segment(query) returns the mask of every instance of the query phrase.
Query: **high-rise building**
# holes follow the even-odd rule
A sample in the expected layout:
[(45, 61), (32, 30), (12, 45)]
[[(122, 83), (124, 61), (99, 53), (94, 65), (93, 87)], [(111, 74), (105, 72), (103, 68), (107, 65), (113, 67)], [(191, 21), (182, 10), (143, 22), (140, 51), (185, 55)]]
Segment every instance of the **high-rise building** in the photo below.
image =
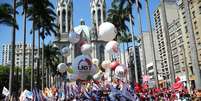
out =
[[(180, 51), (184, 51), (183, 53), (186, 58), (187, 59), (183, 62), (189, 69), (190, 79), (193, 79), (193, 77), (192, 73), (193, 69), (191, 59), (192, 61), (191, 56), (190, 39), (190, 37), (187, 25), (187, 18), (183, 0), (177, 0), (178, 9), (179, 13), (179, 18), (181, 25), (181, 29), (183, 36), (184, 45), (180, 50)], [(190, 0), (189, 3), (190, 12), (192, 20), (193, 30), (195, 38), (197, 53), (199, 54), (197, 54), (199, 66), (201, 69), (201, 25), (201, 0)]]
[[(167, 43), (165, 35), (166, 34), (164, 30), (164, 25), (163, 20), (164, 18), (162, 13), (165, 13), (163, 12), (162, 12), (161, 3), (155, 11), (154, 14), (154, 23), (155, 21), (154, 29), (156, 30), (154, 30), (157, 36), (158, 46), (160, 58), (161, 68), (162, 72), (160, 73), (162, 74), (164, 79), (169, 79), (170, 77), (170, 68), (172, 68), (168, 65), (170, 61), (168, 61), (168, 51), (169, 51), (171, 50), (167, 50)], [(178, 18), (178, 13), (176, 4), (176, 0), (166, 0), (164, 1), (167, 18), (167, 21), (168, 25), (174, 21), (174, 20)]]
[[(11, 65), (12, 55), (12, 49), (11, 44), (5, 44), (7, 45), (3, 45), (2, 56), (2, 64), (5, 65)], [(15, 66), (19, 67), (23, 67), (23, 44), (21, 43), (17, 44), (16, 43), (15, 56)], [(32, 45), (30, 44), (26, 44), (26, 46), (25, 50), (26, 48), (25, 52), (26, 50), (25, 59), (25, 67), (31, 67), (32, 61)], [(37, 51), (35, 48), (35, 57), (37, 57)], [(37, 63), (35, 60), (35, 64)]]
[(184, 80), (183, 78), (186, 78), (186, 76), (184, 72), (185, 68), (185, 61), (186, 63), (184, 52), (184, 37), (182, 33), (182, 28), (181, 23), (179, 18), (177, 19), (175, 19), (171, 24), (170, 22), (168, 29), (169, 27), (169, 33), (171, 46), (171, 50), (173, 59), (173, 64), (175, 72), (175, 75), (178, 76)]
[[(140, 52), (139, 47), (140, 46), (135, 46), (135, 53), (136, 57), (137, 69), (138, 77), (140, 82), (142, 82), (142, 74), (141, 65), (140, 54), (139, 50)], [(128, 62), (128, 68), (130, 72), (132, 68), (133, 70), (135, 66), (134, 67), (134, 63), (133, 60), (134, 62), (133, 51), (133, 47), (131, 46), (132, 47), (128, 47), (128, 57), (129, 55)], [(135, 75), (131, 75), (133, 73), (129, 72), (130, 74), (129, 73), (129, 78), (132, 76), (135, 78)]]
[[(143, 32), (143, 38), (145, 53), (146, 63), (148, 63), (144, 65), (146, 65), (146, 72), (145, 70), (142, 70), (142, 74), (145, 74), (143, 73), (147, 72), (147, 75), (149, 75), (151, 80), (154, 80), (154, 72), (153, 61), (152, 56), (153, 58), (153, 53), (149, 50), (153, 49), (151, 48), (150, 37), (149, 32)], [(155, 52), (156, 58), (157, 68), (157, 72), (159, 73), (161, 72), (161, 68), (160, 59), (158, 48), (158, 42), (156, 38), (156, 33), (153, 33), (153, 37)], [(140, 42), (139, 49), (141, 63), (143, 61), (142, 50), (142, 46)]]

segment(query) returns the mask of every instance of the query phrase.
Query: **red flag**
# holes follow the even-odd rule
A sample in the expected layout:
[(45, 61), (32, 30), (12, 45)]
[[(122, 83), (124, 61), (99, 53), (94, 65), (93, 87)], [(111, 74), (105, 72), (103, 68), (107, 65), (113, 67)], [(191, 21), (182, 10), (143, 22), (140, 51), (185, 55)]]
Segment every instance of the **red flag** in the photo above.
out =
[(182, 90), (182, 89), (184, 86), (182, 82), (177, 82), (173, 84), (172, 87), (176, 90)]

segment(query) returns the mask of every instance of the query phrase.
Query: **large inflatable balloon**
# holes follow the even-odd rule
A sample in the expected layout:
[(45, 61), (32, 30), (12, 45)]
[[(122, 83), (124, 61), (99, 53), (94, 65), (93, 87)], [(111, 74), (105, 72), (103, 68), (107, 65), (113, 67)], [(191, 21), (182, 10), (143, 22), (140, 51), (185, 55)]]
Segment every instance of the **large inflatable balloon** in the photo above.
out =
[(127, 66), (126, 66), (122, 64), (120, 65), (118, 65), (115, 70), (115, 76), (120, 79), (125, 78), (127, 74), (127, 70), (128, 70)]
[(118, 53), (119, 49), (118, 46), (118, 42), (114, 41), (110, 41), (106, 44), (105, 48), (105, 52), (112, 54), (117, 53)]
[(115, 70), (115, 69), (119, 64), (119, 62), (117, 61), (113, 61), (110, 65), (111, 70)]
[(61, 49), (61, 53), (63, 57), (64, 55), (66, 57), (70, 55), (70, 48), (66, 47), (65, 47)]
[(81, 56), (77, 56), (74, 60), (72, 64), (72, 68), (73, 67), (75, 71), (74, 70), (75, 74), (77, 74), (79, 79), (86, 80), (89, 75), (91, 75), (91, 72), (92, 74), (94, 70), (93, 67), (92, 62), (90, 57), (86, 55), (79, 55)]
[(60, 63), (57, 67), (57, 69), (60, 73), (64, 73), (66, 71), (67, 67), (68, 66), (64, 63)]
[(68, 39), (69, 39), (70, 42), (74, 44), (80, 41), (80, 35), (78, 33), (74, 32), (70, 32), (69, 35)]
[(98, 33), (99, 40), (108, 41), (110, 41), (114, 39), (116, 35), (116, 29), (114, 25), (112, 23), (108, 22), (106, 22), (102, 23), (99, 27), (99, 35)]
[(81, 51), (83, 54), (87, 54), (87, 55), (91, 54), (92, 50), (92, 49), (91, 45), (86, 43), (87, 44), (83, 44), (81, 47)]
[(110, 67), (110, 63), (112, 62), (106, 60), (104, 61), (103, 61), (101, 65), (102, 67), (102, 68), (106, 69)]

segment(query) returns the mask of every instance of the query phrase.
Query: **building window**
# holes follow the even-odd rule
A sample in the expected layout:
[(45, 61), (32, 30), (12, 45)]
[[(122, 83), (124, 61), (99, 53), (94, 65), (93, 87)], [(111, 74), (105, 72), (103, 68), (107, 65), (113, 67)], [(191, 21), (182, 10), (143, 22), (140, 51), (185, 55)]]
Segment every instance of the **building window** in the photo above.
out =
[(192, 11), (192, 15), (194, 19), (196, 16), (195, 15), (195, 11)]
[(62, 12), (62, 32), (66, 32), (66, 11), (64, 9)]
[(199, 6), (199, 12), (201, 15), (201, 6)]
[(178, 37), (178, 42), (179, 44), (183, 42), (183, 38), (181, 36), (179, 39)]
[(101, 11), (102, 10), (98, 9), (98, 25), (102, 24), (101, 23)]
[(195, 29), (199, 28), (197, 26), (197, 21), (195, 21), (194, 24)]
[(185, 27), (185, 33), (189, 32), (188, 31), (188, 27), (186, 25)]

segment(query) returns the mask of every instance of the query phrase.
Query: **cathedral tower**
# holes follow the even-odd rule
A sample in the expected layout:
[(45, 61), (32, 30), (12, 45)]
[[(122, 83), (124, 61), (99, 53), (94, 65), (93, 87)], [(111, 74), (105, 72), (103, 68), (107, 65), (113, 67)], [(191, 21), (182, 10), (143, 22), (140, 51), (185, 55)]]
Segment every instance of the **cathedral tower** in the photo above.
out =
[(57, 13), (57, 22), (59, 29), (58, 33), (59, 31), (58, 39), (57, 37), (58, 42), (64, 43), (68, 42), (68, 34), (73, 28), (73, 0), (58, 0)]
[(97, 31), (99, 25), (105, 21), (106, 15), (106, 5), (105, 0), (92, 0), (90, 1), (91, 11), (92, 25), (95, 25)]

